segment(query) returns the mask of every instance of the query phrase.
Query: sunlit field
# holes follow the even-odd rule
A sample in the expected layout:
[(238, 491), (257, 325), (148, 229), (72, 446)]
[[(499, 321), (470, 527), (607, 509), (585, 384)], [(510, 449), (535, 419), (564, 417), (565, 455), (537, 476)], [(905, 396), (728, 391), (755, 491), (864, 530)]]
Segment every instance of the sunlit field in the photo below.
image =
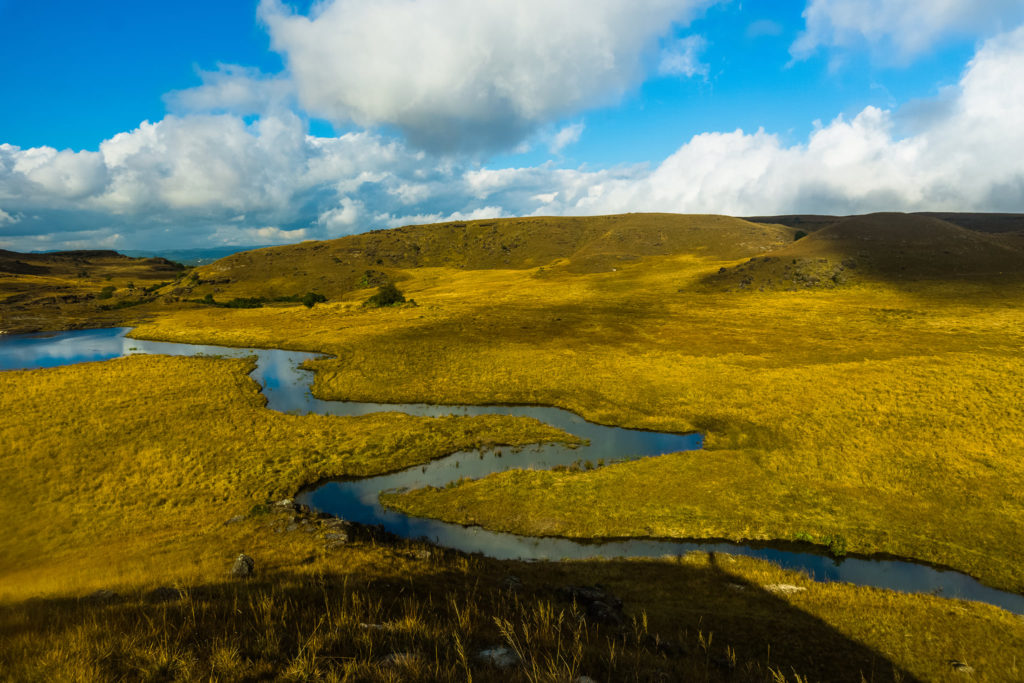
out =
[[(583, 223), (576, 244), (529, 243), (518, 257), (491, 224), (470, 224), (466, 262), (446, 265), (436, 229), (377, 234), (392, 252), (343, 241), (240, 255), (178, 276), (116, 322), (141, 322), (132, 335), (148, 339), (323, 352), (331, 357), (309, 363), (319, 398), (384, 402), (555, 404), (602, 424), (705, 435), (705, 449), (622, 463), (588, 463), (558, 471), (517, 470), (439, 489), (385, 493), (384, 503), (413, 514), (530, 535), (795, 541), (834, 554), (884, 554), (957, 569), (1001, 589), (1024, 591), (1019, 549), (1024, 546), (1024, 407), (1024, 288), (1017, 279), (983, 274), (902, 278), (868, 263), (842, 282), (817, 285), (775, 268), (742, 285), (754, 257), (793, 244), (793, 230), (728, 219), (685, 218), (661, 231), (662, 216), (645, 216), (625, 226)], [(63, 368), (0, 373), (0, 508), (10, 532), (0, 538), (0, 665), (8, 679), (115, 678), (394, 680), (572, 680), (583, 674), (598, 680), (940, 680), (965, 676), (994, 681), (1020, 678), (1024, 619), (986, 604), (810, 580), (766, 562), (717, 554), (646, 560), (545, 563), (499, 562), (347, 525), (343, 542), (332, 520), (274, 504), (325, 478), (375, 475), (475, 447), (517, 446), (572, 437), (531, 419), (499, 416), (420, 418), (393, 413), (341, 418), (268, 411), (246, 360), (138, 356)], [(624, 603), (619, 621), (597, 618), (557, 588), (599, 584)], [(325, 288), (327, 302), (295, 302), (325, 277), (340, 253), (360, 279)], [(499, 645), (515, 650), (522, 664), (503, 672), (478, 659), (479, 651)], [(408, 302), (378, 309), (363, 304), (385, 282), (397, 283)], [(258, 563), (253, 579), (231, 578), (228, 570), (243, 551)], [(814, 252), (816, 272), (834, 272), (844, 254)], [(270, 286), (252, 273), (291, 272), (302, 261), (307, 269)], [(249, 297), (260, 307), (230, 308), (215, 304)], [(427, 262), (399, 263), (401, 247)], [(491, 255), (497, 262), (471, 263), (475, 249)], [(526, 221), (522, 235), (544, 231)]]

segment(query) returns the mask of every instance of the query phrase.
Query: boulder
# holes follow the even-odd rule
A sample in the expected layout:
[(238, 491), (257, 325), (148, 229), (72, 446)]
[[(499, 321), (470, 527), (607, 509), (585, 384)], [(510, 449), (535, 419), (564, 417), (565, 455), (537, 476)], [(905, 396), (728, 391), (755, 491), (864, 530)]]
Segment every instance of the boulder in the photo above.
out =
[(254, 559), (243, 553), (237, 557), (231, 569), (231, 575), (235, 577), (244, 578), (250, 578), (255, 572), (255, 564)]
[(506, 670), (517, 666), (521, 663), (521, 659), (514, 651), (507, 647), (503, 646), (497, 646), (480, 651), (476, 656), (478, 660), (495, 668), (501, 670)]
[(574, 602), (585, 610), (586, 614), (591, 620), (615, 626), (621, 626), (625, 624), (626, 620), (622, 610), (622, 602), (600, 585), (594, 586), (567, 586), (559, 588), (557, 593), (564, 600)]

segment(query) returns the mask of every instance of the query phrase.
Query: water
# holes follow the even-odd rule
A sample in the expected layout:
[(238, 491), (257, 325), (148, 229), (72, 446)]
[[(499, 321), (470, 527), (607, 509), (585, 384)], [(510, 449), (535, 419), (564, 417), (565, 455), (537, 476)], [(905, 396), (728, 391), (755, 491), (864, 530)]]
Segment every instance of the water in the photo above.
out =
[(839, 560), (814, 552), (801, 552), (779, 545), (644, 539), (625, 539), (589, 543), (560, 538), (525, 537), (410, 516), (382, 507), (377, 499), (381, 491), (444, 484), (462, 477), (478, 478), (494, 472), (517, 468), (545, 469), (578, 461), (631, 459), (700, 448), (703, 442), (699, 434), (676, 435), (595, 425), (566, 410), (539, 406), (442, 406), (426, 404), (387, 404), (323, 401), (310, 395), (311, 373), (298, 367), (303, 361), (319, 357), (315, 354), (271, 349), (248, 349), (146, 341), (126, 338), (127, 327), (0, 337), (0, 370), (39, 368), (110, 359), (137, 353), (258, 357), (253, 376), (262, 386), (270, 408), (282, 412), (354, 415), (393, 410), (423, 416), (496, 414), (531, 416), (589, 441), (579, 449), (558, 443), (516, 450), (459, 452), (427, 464), (376, 477), (329, 482), (300, 493), (296, 500), (354, 522), (379, 525), (405, 538), (427, 538), (438, 544), (467, 552), (479, 552), (495, 558), (532, 560), (599, 557), (653, 557), (678, 556), (694, 551), (731, 553), (766, 559), (787, 568), (800, 570), (820, 581), (839, 581), (911, 592), (928, 592), (990, 603), (1024, 615), (1024, 596), (987, 587), (965, 574), (909, 561), (852, 557)]

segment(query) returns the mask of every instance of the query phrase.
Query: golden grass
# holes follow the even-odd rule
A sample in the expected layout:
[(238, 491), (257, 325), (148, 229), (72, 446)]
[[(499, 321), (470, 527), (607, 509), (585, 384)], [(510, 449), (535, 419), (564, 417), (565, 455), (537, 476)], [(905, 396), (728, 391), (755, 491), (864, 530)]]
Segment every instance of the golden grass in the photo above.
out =
[[(0, 510), (7, 532), (0, 539), (0, 680), (205, 679), (452, 680), (567, 680), (583, 673), (607, 680), (790, 680), (794, 674), (834, 680), (896, 680), (910, 676), (940, 679), (950, 671), (949, 658), (969, 663), (982, 681), (1019, 675), (1015, 656), (1024, 641), (1024, 621), (984, 605), (839, 585), (821, 585), (762, 561), (698, 554), (677, 561), (504, 563), (369, 537), (332, 549), (316, 521), (282, 534), (293, 513), (252, 505), (292, 493), (303, 484), (328, 475), (368, 475), (469, 447), (565, 438), (557, 431), (522, 417), (418, 418), (391, 413), (352, 418), (283, 415), (265, 409), (245, 360), (138, 356), (63, 368), (0, 373)], [(625, 601), (625, 629), (595, 622), (552, 593), (558, 585), (602, 583)], [(503, 643), (519, 649), (526, 663), (512, 672), (498, 672), (472, 659), (476, 651)], [(225, 577), (233, 557), (242, 550), (257, 558), (257, 579), (242, 583)], [(182, 599), (154, 603), (147, 591), (161, 585), (181, 589)], [(109, 604), (81, 596), (98, 588), (117, 590), (124, 599)], [(776, 594), (771, 586), (784, 583), (807, 588), (796, 595)], [(514, 571), (524, 587), (510, 592), (503, 580)], [(413, 655), (394, 665), (386, 658), (395, 652)], [(241, 522), (224, 522), (250, 511)]]
[[(134, 358), (55, 370), (0, 374), (0, 442), (14, 450), (0, 459), (0, 511), (11, 532), (0, 538), (0, 667), (11, 680), (46, 679), (70, 670), (76, 678), (283, 678), (489, 680), (569, 679), (577, 672), (608, 680), (783, 680), (798, 675), (822, 680), (958, 679), (950, 659), (971, 665), (977, 680), (1019, 680), (1024, 621), (990, 606), (834, 584), (817, 584), (763, 562), (699, 555), (676, 561), (517, 564), (436, 552), (425, 562), (413, 549), (365, 540), (328, 553), (318, 531), (276, 534), (277, 512), (226, 525), (225, 520), (328, 474), (369, 474), (477, 444), (558, 438), (541, 425), (504, 418), (440, 421), (391, 415), (341, 418), (283, 416), (265, 410), (244, 362), (208, 359)], [(956, 567), (994, 585), (1019, 590), (1024, 584), (1017, 549), (1023, 546), (1021, 395), (1024, 384), (1024, 291), (1018, 283), (872, 282), (825, 292), (718, 293), (702, 283), (742, 255), (717, 251), (749, 230), (743, 222), (723, 224), (722, 245), (659, 246), (653, 222), (636, 235), (615, 229), (552, 256), (547, 242), (506, 265), (484, 224), (467, 231), (486, 270), (465, 270), (460, 262), (425, 264), (397, 263), (408, 234), (373, 244), (388, 273), (420, 305), (368, 311), (358, 305), (372, 292), (341, 289), (328, 304), (242, 310), (165, 308), (136, 334), (155, 339), (323, 351), (338, 357), (315, 362), (317, 396), (358, 400), (553, 404), (608, 424), (706, 433), (708, 449), (574, 473), (512, 472), (443, 491), (415, 492), (388, 502), (420, 513), (531, 533), (777, 538), (843, 536), (850, 552), (888, 552)], [(580, 626), (550, 592), (552, 585), (601, 582), (625, 600), (627, 614), (684, 650), (669, 657), (627, 633)], [(476, 648), (528, 640), (526, 668), (499, 675), (461, 657)], [(243, 549), (258, 558), (259, 580), (243, 585), (224, 582), (230, 559)], [(197, 590), (183, 601), (151, 606), (142, 591), (164, 583)], [(298, 276), (287, 252), (281, 278), (303, 284), (328, 276), (330, 258)], [(73, 599), (96, 587), (120, 590), (128, 600), (106, 607)], [(400, 625), (383, 640), (358, 632), (362, 619)], [(255, 281), (221, 284), (225, 296), (265, 295)], [(386, 650), (421, 655), (397, 669), (379, 661)], [(519, 598), (499, 588), (509, 570), (526, 584)], [(780, 596), (766, 586), (794, 583), (808, 590)], [(749, 251), (764, 248), (767, 234), (751, 229)], [(642, 259), (630, 254), (630, 240), (643, 238)]]
[[(230, 517), (246, 513), (256, 504), (293, 495), (299, 488), (327, 477), (371, 475), (406, 467), (455, 451), (493, 444), (518, 445), (568, 437), (534, 420), (499, 416), (419, 418), (391, 412), (358, 417), (293, 416), (266, 410), (256, 382), (246, 375), (252, 361), (203, 358), (135, 356), (113, 361), (42, 370), (0, 373), (0, 515), (9, 531), (0, 540), (0, 597), (20, 597), (72, 587), (108, 587), (140, 581), (170, 581), (198, 575), (240, 552), (240, 532), (223, 525)], [(186, 562), (165, 561), (164, 557), (189, 556)]]
[(649, 258), (615, 272), (579, 275), (553, 269), (526, 271), (407, 270), (403, 288), (420, 306), (370, 312), (344, 301), (307, 311), (294, 308), (182, 313), (140, 328), (137, 334), (150, 338), (303, 348), (337, 354), (337, 360), (316, 361), (315, 393), (323, 398), (450, 403), (544, 403), (568, 408), (598, 422), (672, 431), (702, 430), (708, 436), (707, 449), (588, 473), (509, 473), (441, 492), (422, 491), (388, 502), (418, 513), (531, 534), (702, 536), (748, 539), (844, 536), (849, 552), (885, 552), (954, 567), (1000, 587), (1022, 590), (1024, 579), (1016, 549), (1024, 544), (1020, 394), (1024, 388), (1024, 309), (1019, 285), (918, 283), (913, 289), (863, 285), (829, 292), (709, 293), (696, 285), (722, 263), (686, 256)]

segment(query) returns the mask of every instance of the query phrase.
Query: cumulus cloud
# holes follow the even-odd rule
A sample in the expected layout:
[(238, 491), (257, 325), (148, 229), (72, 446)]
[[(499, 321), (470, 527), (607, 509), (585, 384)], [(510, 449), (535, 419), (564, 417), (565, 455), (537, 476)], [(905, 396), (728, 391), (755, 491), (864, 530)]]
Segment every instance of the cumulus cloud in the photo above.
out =
[(19, 222), (22, 218), (18, 215), (12, 215), (0, 208), (0, 226), (13, 224)]
[(691, 35), (676, 41), (663, 51), (658, 69), (660, 74), (680, 76), (688, 78), (696, 76), (707, 76), (710, 67), (701, 61), (701, 54), (707, 46), (707, 41), (700, 35)]
[(228, 112), (241, 115), (260, 114), (285, 110), (294, 98), (293, 86), (290, 80), (282, 75), (269, 76), (253, 68), (221, 63), (216, 71), (197, 71), (203, 85), (187, 89), (171, 91), (163, 97), (171, 112), (179, 113), (202, 112)]
[(867, 107), (858, 114), (818, 125), (804, 142), (793, 145), (766, 131), (707, 132), (693, 137), (660, 163), (601, 168), (564, 168), (553, 162), (518, 168), (488, 168), (457, 157), (436, 157), (378, 132), (354, 132), (333, 139), (310, 136), (303, 118), (288, 112), (264, 115), (252, 123), (233, 113), (171, 116), (110, 138), (95, 151), (74, 152), (0, 145), (0, 240), (9, 248), (56, 248), (88, 243), (128, 247), (219, 243), (260, 244), (324, 238), (401, 224), (518, 215), (571, 215), (642, 211), (708, 212), (741, 215), (781, 213), (848, 213), (884, 210), (1024, 211), (1024, 79), (1024, 27), (985, 41), (956, 83), (929, 104), (917, 103), (906, 112)]
[(399, 128), (413, 145), (436, 153), (512, 147), (537, 127), (560, 119), (586, 107), (610, 103), (642, 81), (646, 61), (675, 22), (687, 22), (698, 8), (711, 4), (709, 0), (459, 0), (328, 0), (315, 4), (310, 16), (296, 14), (279, 0), (261, 0), (259, 13), (270, 34), (273, 48), (284, 55), (301, 104), (311, 114), (337, 122), (352, 122), (365, 127), (387, 125)]
[(363, 203), (343, 196), (338, 207), (329, 210), (323, 213), (318, 217), (317, 222), (324, 227), (327, 236), (331, 237), (340, 236), (357, 232), (360, 226), (359, 221), (364, 210)]
[(1024, 119), (1024, 82), (1016, 75), (1024, 72), (1024, 31), (1024, 27), (985, 42), (974, 57), (954, 91), (943, 93), (943, 105), (916, 134), (898, 137), (895, 113), (869, 106), (849, 121), (841, 115), (827, 125), (818, 125), (805, 144), (785, 147), (777, 136), (761, 131), (750, 134), (741, 131), (699, 134), (650, 172), (603, 180), (595, 178), (587, 195), (561, 207), (561, 212), (598, 213), (633, 210), (730, 213), (736, 215), (802, 212), (838, 213), (886, 210), (942, 210), (1019, 211), (1024, 209), (1024, 129), (1018, 123)]
[(848, 48), (864, 44), (894, 50), (900, 60), (906, 60), (928, 50), (937, 42), (950, 36), (971, 37), (990, 35), (1001, 30), (1011, 29), (1024, 20), (1024, 4), (1019, 0), (942, 0), (938, 1), (914, 0), (810, 0), (803, 14), (806, 21), (806, 29), (791, 46), (791, 53), (796, 60), (806, 58), (820, 46)]
[(552, 137), (549, 146), (549, 151), (555, 154), (560, 153), (564, 148), (577, 142), (580, 138), (585, 128), (584, 122), (578, 122), (566, 126), (557, 131)]

